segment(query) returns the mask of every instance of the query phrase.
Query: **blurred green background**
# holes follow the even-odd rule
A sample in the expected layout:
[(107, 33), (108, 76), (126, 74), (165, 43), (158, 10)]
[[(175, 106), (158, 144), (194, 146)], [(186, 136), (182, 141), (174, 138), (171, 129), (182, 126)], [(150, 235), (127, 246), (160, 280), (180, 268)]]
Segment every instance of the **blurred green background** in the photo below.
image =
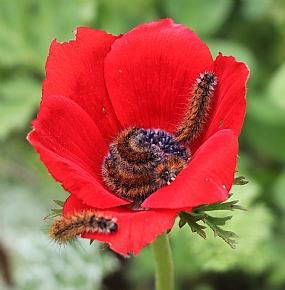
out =
[(49, 223), (41, 220), (54, 205), (52, 198), (64, 200), (68, 195), (48, 174), (34, 150), (25, 139), (30, 129), (30, 120), (35, 118), (41, 97), (41, 83), (45, 76), (44, 68), (49, 46), (53, 38), (64, 41), (74, 38), (72, 31), (76, 26), (87, 26), (117, 34), (124, 33), (141, 23), (168, 17), (193, 29), (209, 46), (214, 56), (220, 51), (247, 63), (252, 73), (248, 82), (246, 121), (240, 139), (238, 174), (245, 175), (251, 182), (241, 187), (233, 186), (234, 199), (239, 199), (241, 204), (248, 208), (249, 212), (233, 212), (234, 218), (228, 222), (226, 228), (234, 231), (241, 236), (236, 250), (232, 250), (228, 245), (208, 231), (208, 239), (205, 241), (185, 227), (180, 230), (176, 226), (169, 236), (173, 250), (176, 281), (176, 290), (192, 289), (199, 290), (242, 289), (277, 290), (285, 289), (285, 97), (285, 0), (246, 0), (242, 1), (212, 0), (20, 0), (0, 0), (0, 134), (1, 138), (0, 159), (0, 289), (43, 290), (57, 289), (108, 290), (153, 290), (154, 263), (150, 247), (144, 248), (138, 257), (124, 259), (107, 250), (101, 252), (102, 244), (95, 243), (91, 246), (84, 240), (71, 246), (59, 247), (47, 238), (46, 231)]

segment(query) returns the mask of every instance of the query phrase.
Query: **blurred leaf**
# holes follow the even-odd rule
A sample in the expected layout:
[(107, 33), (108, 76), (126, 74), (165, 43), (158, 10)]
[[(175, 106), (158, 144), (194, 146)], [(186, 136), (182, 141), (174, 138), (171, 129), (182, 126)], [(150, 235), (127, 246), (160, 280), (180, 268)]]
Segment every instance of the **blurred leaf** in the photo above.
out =
[[(154, 4), (152, 0), (137, 1), (121, 0), (120, 1), (114, 0), (98, 0), (99, 6), (100, 14), (98, 14), (98, 20), (99, 28), (104, 30), (110, 33), (117, 35), (125, 33), (134, 27), (142, 23), (152, 21), (160, 19), (154, 8)], [(121, 16), (124, 15), (124, 17)]]
[(193, 288), (193, 290), (216, 290), (210, 285), (208, 285), (203, 283), (201, 284), (200, 285)]
[[(281, 171), (275, 182), (272, 189), (273, 193), (275, 193), (273, 196), (279, 208), (282, 210), (283, 214), (285, 214), (285, 169), (283, 169), (282, 173)], [(284, 225), (284, 230), (285, 228), (285, 223)]]
[(0, 100), (1, 104), (0, 109), (0, 135), (4, 138), (8, 137), (9, 132), (15, 129), (21, 130), (21, 129), (25, 128), (26, 130), (32, 116), (35, 108), (39, 104), (41, 96), (41, 83), (32, 78), (27, 75), (18, 75), (18, 76), (4, 82), (2, 82), (0, 89)]
[(5, 67), (17, 66), (20, 65), (30, 67), (38, 72), (42, 72), (47, 55), (49, 46), (52, 39), (57, 38), (61, 41), (67, 41), (73, 37), (72, 31), (75, 27), (87, 24), (90, 20), (94, 18), (96, 11), (96, 1), (69, 1), (67, 6), (67, 1), (59, 1), (55, 0), (43, 1), (31, 0), (27, 1), (23, 0), (19, 0), (16, 4), (9, 1), (1, 1), (0, 18), (0, 62)]
[(169, 17), (173, 18), (176, 23), (181, 23), (189, 27), (190, 29), (195, 31), (199, 36), (206, 35), (210, 35), (216, 32), (223, 24), (229, 16), (232, 11), (234, 5), (234, 1), (214, 0), (216, 1), (202, 0), (197, 1), (193, 0), (186, 1), (184, 0), (179, 0), (175, 1), (165, 1), (165, 8)]
[(275, 5), (274, 2), (276, 1), (264, 0), (260, 0), (258, 1), (243, 1), (242, 10), (244, 17), (247, 17), (250, 21), (254, 20), (258, 21), (260, 19), (269, 15), (269, 13), (267, 13), (273, 9)]
[(1, 182), (1, 234), (5, 237), (4, 242), (7, 241), (9, 248), (9, 253), (12, 259), (13, 270), (13, 274), (16, 284), (15, 290), (33, 290), (70, 289), (83, 290), (90, 289), (99, 290), (104, 275), (115, 270), (119, 265), (116, 257), (109, 251), (101, 251), (102, 243), (95, 242), (90, 248), (88, 239), (83, 239), (79, 242), (72, 243), (70, 247), (61, 247), (49, 240), (43, 225), (49, 226), (49, 222), (42, 222), (42, 214), (47, 211), (50, 205), (49, 188), (42, 188), (42, 194), (39, 194), (38, 189), (29, 187), (24, 184), (10, 184)]
[(0, 112), (0, 122), (1, 124), (0, 133), (3, 138), (7, 138), (10, 132), (16, 129), (21, 130), (28, 127), (33, 114), (41, 99), (41, 85), (40, 81), (44, 78), (44, 66), (48, 53), (49, 46), (53, 38), (67, 41), (71, 38), (74, 38), (72, 31), (75, 27), (86, 23), (94, 18), (96, 11), (96, 1), (72, 1), (68, 2), (52, 0), (46, 1), (28, 0), (30, 1), (18, 0), (16, 6), (10, 1), (1, 1), (0, 18), (0, 63), (1, 69), (0, 74), (4, 75), (0, 89), (0, 99), (1, 103)]
[(256, 152), (262, 153), (266, 156), (269, 156), (275, 160), (281, 162), (285, 162), (285, 152), (284, 148), (285, 140), (285, 110), (281, 107), (274, 104), (272, 100), (266, 98), (262, 95), (256, 96), (251, 95), (251, 96), (247, 98), (247, 115), (245, 125), (243, 129), (243, 137), (247, 139), (250, 143), (252, 147), (254, 147)]
[(272, 77), (268, 87), (268, 96), (271, 101), (276, 105), (282, 109), (283, 109), (284, 114), (285, 116), (285, 62), (284, 62), (275, 73)]
[(223, 55), (228, 56), (234, 56), (237, 61), (239, 61), (243, 62), (249, 67), (251, 76), (253, 73), (254, 75), (257, 65), (256, 59), (252, 51), (247, 47), (238, 42), (232, 40), (228, 40), (215, 38), (214, 39), (210, 38), (211, 39), (206, 39), (206, 42), (209, 47), (214, 59), (218, 54), (221, 51)]

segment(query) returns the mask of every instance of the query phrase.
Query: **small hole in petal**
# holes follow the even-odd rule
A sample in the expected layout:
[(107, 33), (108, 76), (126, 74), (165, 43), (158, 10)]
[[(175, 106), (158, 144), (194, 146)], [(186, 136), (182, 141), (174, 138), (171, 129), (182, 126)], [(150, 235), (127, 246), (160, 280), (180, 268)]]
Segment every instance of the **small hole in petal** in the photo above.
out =
[(226, 185), (224, 184), (223, 183), (222, 188), (226, 189)]
[(225, 120), (221, 119), (219, 124), (219, 128), (221, 128), (224, 123), (224, 121)]
[(102, 110), (105, 115), (106, 118), (108, 118), (108, 117), (105, 107), (102, 107)]

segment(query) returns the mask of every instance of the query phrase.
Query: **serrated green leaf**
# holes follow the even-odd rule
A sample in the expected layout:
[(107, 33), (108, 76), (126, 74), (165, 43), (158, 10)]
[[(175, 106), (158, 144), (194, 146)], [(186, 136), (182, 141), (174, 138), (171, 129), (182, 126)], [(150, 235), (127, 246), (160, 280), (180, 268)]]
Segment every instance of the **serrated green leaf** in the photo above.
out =
[(201, 220), (207, 216), (204, 212), (200, 213), (190, 212), (183, 211), (179, 213), (180, 218), (185, 221), (188, 222), (188, 221), (192, 222), (196, 222), (200, 220)]
[(240, 177), (236, 177), (234, 180), (234, 183), (232, 184), (237, 185), (244, 185), (248, 183), (249, 181), (248, 179), (243, 176), (238, 176)]
[(249, 210), (244, 207), (240, 205), (235, 204), (234, 206), (233, 204), (233, 209), (232, 210), (236, 209), (244, 211), (248, 211)]
[(42, 219), (45, 219), (43, 220), (52, 218), (62, 215), (62, 209), (51, 209), (51, 214), (50, 212), (49, 214)]
[(53, 201), (58, 205), (61, 207), (65, 206), (64, 205), (64, 201), (56, 200), (54, 199)]
[(234, 249), (237, 247), (234, 245), (238, 243), (232, 238), (239, 238), (239, 236), (233, 232), (224, 230), (219, 227), (224, 226), (228, 220), (230, 220), (233, 216), (218, 217), (214, 217), (207, 214), (208, 211), (227, 210), (233, 211), (234, 210), (240, 210), (247, 211), (247, 209), (242, 206), (238, 205), (239, 200), (232, 200), (234, 201), (220, 202), (209, 204), (204, 204), (194, 208), (192, 212), (186, 212), (184, 211), (179, 213), (180, 220), (179, 223), (179, 228), (183, 227), (187, 223), (190, 227), (193, 233), (195, 232), (205, 239), (206, 238), (205, 227), (196, 222), (203, 220), (202, 221), (210, 227), (213, 231), (215, 236), (219, 236)]
[(194, 232), (195, 232), (203, 238), (206, 239), (206, 234), (204, 230), (207, 227), (202, 226), (196, 222), (203, 219), (207, 216), (205, 214), (201, 214), (189, 213), (184, 211), (179, 213), (179, 216), (182, 221), (182, 223), (186, 222), (190, 227), (193, 233)]
[(236, 249), (236, 246), (237, 242), (233, 239), (231, 238), (239, 238), (239, 236), (235, 233), (230, 231), (226, 231), (222, 229), (216, 224), (213, 222), (213, 218), (211, 221), (211, 218), (208, 217), (203, 220), (213, 231), (215, 236), (219, 236), (221, 238), (227, 243), (229, 244), (232, 249)]
[(56, 217), (62, 215), (62, 206), (63, 208), (64, 203), (63, 201), (57, 200), (54, 199), (53, 201), (58, 205), (61, 207), (61, 208), (57, 209), (59, 208), (55, 209), (51, 209), (51, 213), (50, 213), (46, 216), (42, 219), (45, 219), (43, 220)]
[(221, 225), (219, 226), (225, 225), (227, 221), (231, 219), (234, 216), (220, 217), (216, 217), (208, 216), (206, 219), (210, 222), (215, 225)]
[(206, 227), (199, 225), (201, 224), (188, 222), (188, 224), (190, 227), (192, 232), (196, 232), (199, 235), (204, 239), (206, 239), (206, 234), (204, 230)]
[(236, 204), (240, 201), (236, 200), (235, 200), (233, 201), (226, 202), (220, 203), (215, 203), (207, 205), (203, 205), (195, 208), (193, 211), (199, 213), (205, 211), (223, 210), (232, 210), (230, 211), (237, 209), (245, 211), (248, 211), (242, 206)]

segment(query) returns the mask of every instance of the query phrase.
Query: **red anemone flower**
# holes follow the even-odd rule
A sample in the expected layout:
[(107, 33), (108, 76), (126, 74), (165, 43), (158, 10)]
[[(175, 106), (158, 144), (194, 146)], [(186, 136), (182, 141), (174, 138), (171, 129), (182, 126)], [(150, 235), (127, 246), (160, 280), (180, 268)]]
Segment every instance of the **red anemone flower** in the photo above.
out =
[[(193, 31), (182, 25), (175, 25), (171, 19), (165, 19), (160, 21), (139, 25), (124, 35), (114, 36), (102, 31), (89, 28), (76, 28), (76, 39), (64, 43), (52, 42), (46, 65), (46, 78), (43, 83), (43, 95), (37, 119), (32, 122), (34, 128), (27, 138), (37, 151), (51, 174), (70, 194), (64, 205), (63, 215), (67, 216), (75, 212), (93, 209), (115, 218), (118, 228), (114, 234), (90, 233), (83, 233), (82, 237), (93, 239), (108, 243), (114, 251), (126, 255), (130, 252), (138, 254), (142, 247), (151, 242), (166, 230), (172, 228), (177, 213), (183, 210), (191, 211), (194, 206), (225, 201), (233, 183), (238, 149), (238, 140), (245, 114), (245, 84), (248, 77), (248, 70), (245, 64), (220, 54), (214, 61), (208, 48)], [(202, 134), (193, 142), (189, 142), (191, 157), (186, 167), (169, 186), (163, 186), (146, 198), (140, 205), (147, 210), (135, 210), (127, 206), (131, 202), (112, 192), (106, 185), (102, 177), (102, 164), (108, 153), (110, 145), (121, 130), (134, 126), (147, 129), (158, 128), (170, 134), (175, 134), (176, 129), (185, 111), (185, 107), (189, 97), (189, 91), (201, 73), (213, 71), (217, 79), (210, 115)]]

